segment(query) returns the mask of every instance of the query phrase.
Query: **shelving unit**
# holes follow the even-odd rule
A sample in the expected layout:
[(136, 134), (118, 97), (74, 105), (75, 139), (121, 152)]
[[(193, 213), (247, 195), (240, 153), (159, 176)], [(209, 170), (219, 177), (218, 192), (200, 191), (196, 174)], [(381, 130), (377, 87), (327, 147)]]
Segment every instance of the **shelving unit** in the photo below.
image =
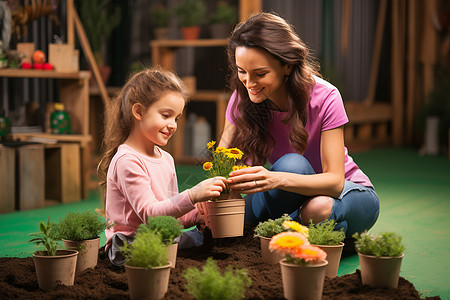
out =
[[(152, 50), (152, 61), (153, 65), (161, 67), (168, 70), (174, 71), (175, 57), (175, 51), (180, 48), (185, 47), (225, 47), (227, 44), (227, 39), (200, 39), (196, 40), (155, 40), (149, 43)], [(216, 106), (216, 137), (219, 138), (221, 134), (225, 121), (225, 114), (227, 102), (230, 95), (230, 93), (225, 91), (203, 90), (198, 90), (189, 98), (193, 102), (213, 102)], [(182, 118), (179, 123), (177, 131), (171, 139), (165, 149), (170, 152), (174, 158), (178, 163), (190, 163), (197, 160), (194, 158), (185, 156), (184, 151), (184, 136), (185, 118)]]
[(88, 185), (90, 178), (90, 166), (91, 154), (90, 148), (91, 136), (89, 133), (89, 79), (91, 75), (91, 71), (65, 72), (33, 70), (14, 69), (9, 68), (5, 69), (0, 69), (0, 77), (11, 78), (33, 78), (56, 79), (59, 81), (60, 91), (60, 101), (63, 103), (71, 121), (71, 128), (74, 134), (68, 134), (60, 135), (45, 133), (22, 133), (10, 134), (14, 140), (27, 141), (36, 141), (38, 138), (44, 145), (46, 140), (50, 144), (55, 142), (70, 142), (79, 143), (80, 147), (81, 175), (80, 181), (82, 182), (81, 194), (84, 199), (88, 196)]

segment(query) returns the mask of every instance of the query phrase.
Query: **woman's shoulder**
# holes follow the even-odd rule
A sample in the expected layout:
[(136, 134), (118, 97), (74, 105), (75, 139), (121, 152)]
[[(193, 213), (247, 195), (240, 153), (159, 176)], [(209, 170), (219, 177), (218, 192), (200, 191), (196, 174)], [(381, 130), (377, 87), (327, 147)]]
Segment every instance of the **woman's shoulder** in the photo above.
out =
[(316, 82), (312, 91), (311, 94), (310, 100), (313, 104), (317, 102), (322, 103), (320, 102), (325, 102), (342, 99), (340, 93), (336, 87), (334, 85), (327, 81), (317, 76), (314, 76), (315, 82)]
[(313, 87), (314, 92), (326, 92), (337, 91), (337, 89), (333, 84), (318, 76), (313, 75), (315, 82), (314, 89)]

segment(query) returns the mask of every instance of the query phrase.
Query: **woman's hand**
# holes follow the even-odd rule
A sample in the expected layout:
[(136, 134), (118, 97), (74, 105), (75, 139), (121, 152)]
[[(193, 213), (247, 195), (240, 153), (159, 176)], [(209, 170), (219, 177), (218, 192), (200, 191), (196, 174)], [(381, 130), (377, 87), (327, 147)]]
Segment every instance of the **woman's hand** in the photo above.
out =
[(250, 194), (258, 192), (263, 192), (275, 189), (279, 186), (277, 179), (274, 173), (261, 166), (256, 166), (242, 169), (234, 171), (230, 173), (230, 177), (226, 181), (229, 188), (236, 191), (240, 191), (243, 193)]

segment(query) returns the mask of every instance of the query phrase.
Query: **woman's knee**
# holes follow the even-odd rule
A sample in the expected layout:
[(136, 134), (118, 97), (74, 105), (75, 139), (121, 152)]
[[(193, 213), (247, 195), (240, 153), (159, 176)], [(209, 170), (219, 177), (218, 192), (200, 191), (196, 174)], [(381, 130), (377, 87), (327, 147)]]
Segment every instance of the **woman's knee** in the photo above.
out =
[(327, 220), (330, 216), (332, 210), (333, 204), (333, 198), (326, 196), (317, 196), (310, 199), (304, 206), (301, 211), (301, 219), (303, 224), (308, 225), (311, 219), (314, 224)]
[(315, 172), (308, 160), (303, 156), (297, 153), (288, 153), (283, 156), (276, 161), (271, 167), (271, 171), (287, 172), (301, 174), (315, 174)]

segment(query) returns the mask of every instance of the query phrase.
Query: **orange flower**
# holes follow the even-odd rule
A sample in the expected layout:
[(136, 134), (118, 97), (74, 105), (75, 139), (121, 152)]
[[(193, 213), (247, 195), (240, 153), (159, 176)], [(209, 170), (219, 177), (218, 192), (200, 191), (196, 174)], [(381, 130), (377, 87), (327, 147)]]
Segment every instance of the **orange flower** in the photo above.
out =
[(281, 254), (286, 256), (287, 261), (291, 263), (298, 263), (302, 264), (310, 262), (320, 261), (326, 259), (326, 253), (318, 247), (312, 246), (309, 242), (307, 238), (303, 233), (290, 231), (288, 232), (283, 232), (273, 236), (269, 244), (269, 249), (272, 251), (276, 251)]
[(326, 259), (327, 255), (323, 250), (318, 247), (308, 244), (310, 245), (304, 245), (306, 246), (299, 251), (296, 251), (294, 255), (291, 256), (294, 258), (298, 258), (303, 260), (306, 262), (310, 262), (324, 260)]
[(210, 162), (205, 162), (203, 165), (203, 169), (206, 171), (210, 170), (213, 166), (214, 165)]

